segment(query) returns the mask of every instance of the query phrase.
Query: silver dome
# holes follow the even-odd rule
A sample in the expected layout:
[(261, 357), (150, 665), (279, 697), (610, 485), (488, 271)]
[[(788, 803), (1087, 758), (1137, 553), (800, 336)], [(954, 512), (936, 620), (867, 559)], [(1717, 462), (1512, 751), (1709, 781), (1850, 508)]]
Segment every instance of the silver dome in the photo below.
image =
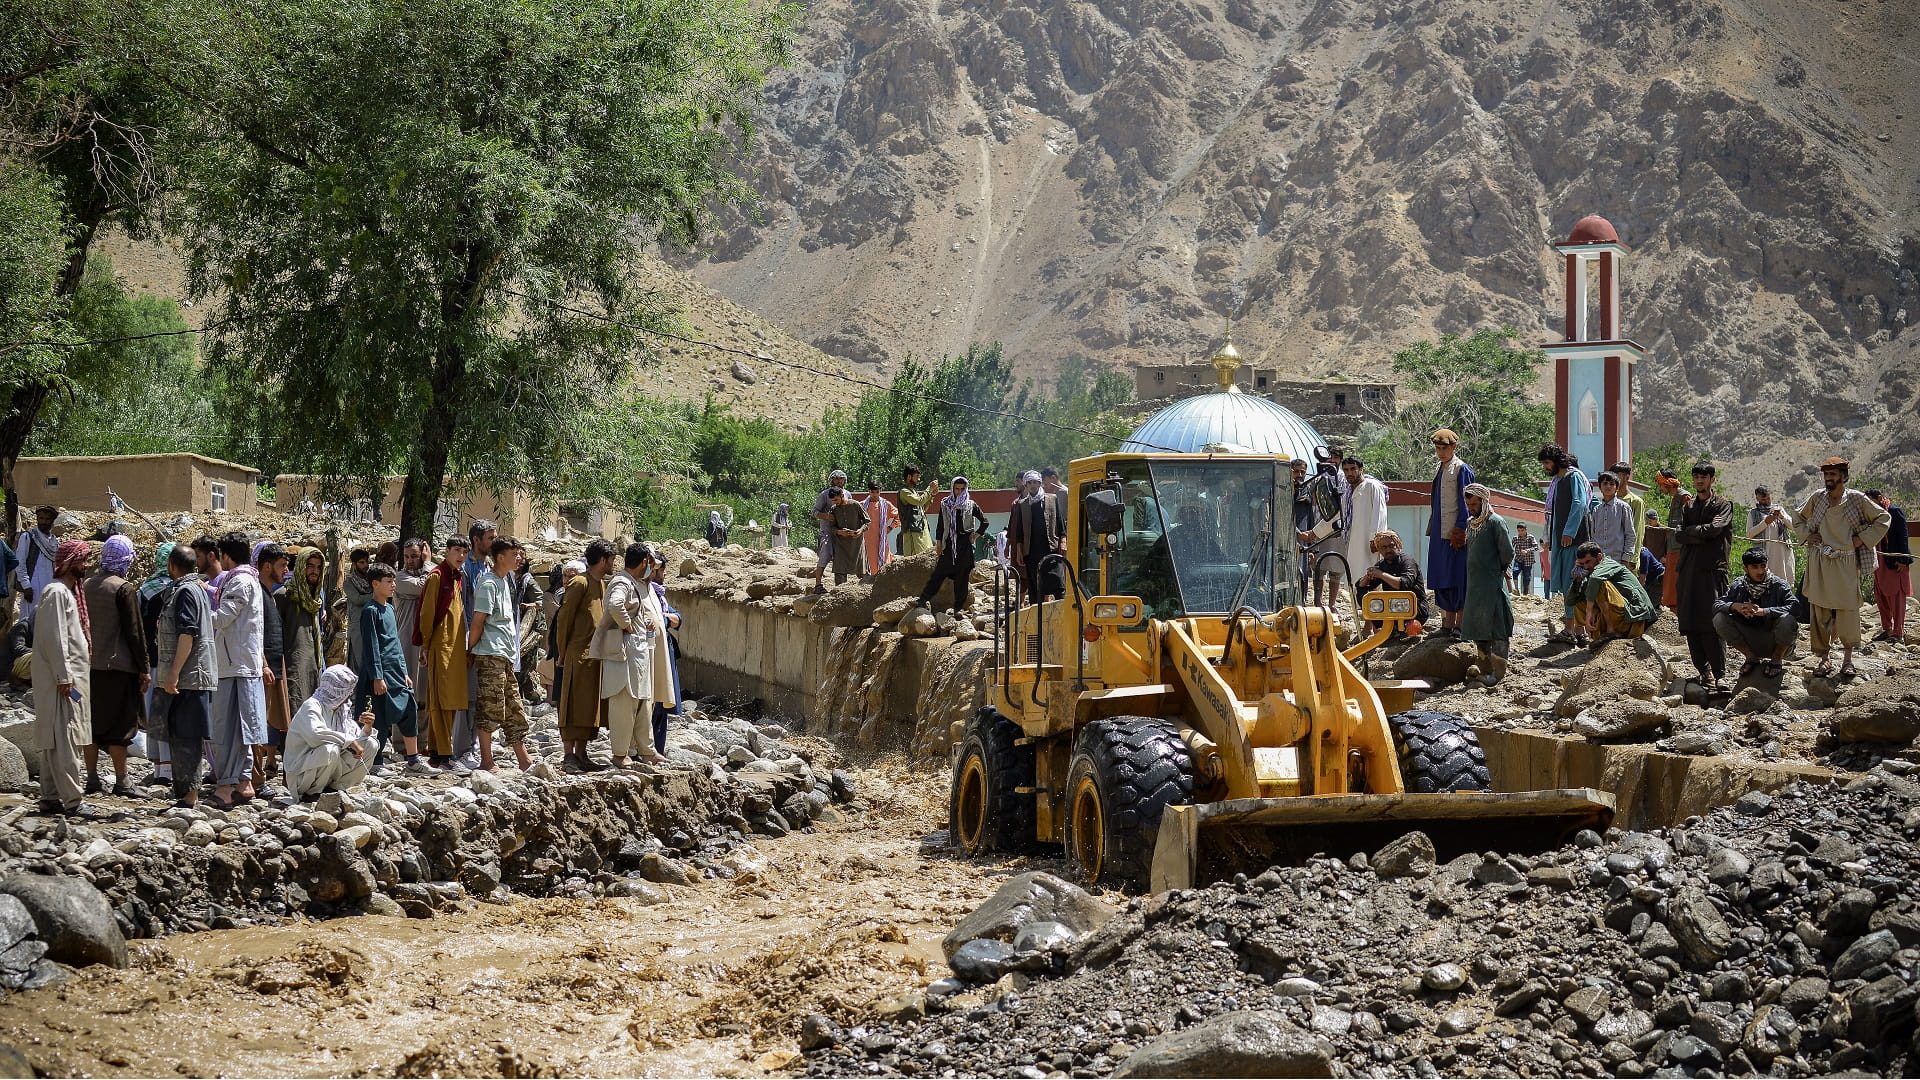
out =
[(1212, 392), (1188, 397), (1159, 411), (1135, 428), (1119, 451), (1125, 453), (1164, 452), (1210, 452), (1276, 454), (1312, 461), (1314, 448), (1328, 445), (1315, 429), (1297, 414), (1265, 397), (1239, 392)]

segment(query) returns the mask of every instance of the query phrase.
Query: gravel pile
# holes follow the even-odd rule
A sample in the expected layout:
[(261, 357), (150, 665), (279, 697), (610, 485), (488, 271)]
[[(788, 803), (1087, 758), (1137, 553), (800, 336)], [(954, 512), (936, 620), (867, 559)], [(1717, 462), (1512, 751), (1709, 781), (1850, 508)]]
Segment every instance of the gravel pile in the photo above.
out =
[(1468, 855), (1437, 867), (1418, 833), (1351, 861), (1322, 859), (1207, 888), (1142, 898), (1071, 946), (987, 953), (1000, 957), (1000, 979), (968, 990), (949, 980), (929, 988), (925, 1020), (897, 1010), (896, 1018), (850, 1029), (802, 1032), (811, 1075), (1197, 1075), (1265, 1066), (1355, 1075), (1806, 1076), (1842, 1072), (1909, 1076), (1920, 1063), (1915, 1030), (1920, 984), (1920, 791), (1906, 762), (1889, 762), (1841, 787), (1793, 786), (1771, 796), (1758, 793), (1666, 832), (1581, 834), (1572, 846), (1537, 856)]

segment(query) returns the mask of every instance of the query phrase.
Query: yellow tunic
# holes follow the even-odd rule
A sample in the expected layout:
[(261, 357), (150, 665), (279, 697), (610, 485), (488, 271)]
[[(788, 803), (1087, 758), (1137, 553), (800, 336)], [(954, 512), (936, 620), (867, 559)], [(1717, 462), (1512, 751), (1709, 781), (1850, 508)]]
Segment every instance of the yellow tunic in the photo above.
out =
[(898, 492), (898, 500), (903, 507), (915, 507), (923, 512), (921, 527), (915, 531), (902, 527), (900, 533), (900, 554), (904, 557), (919, 554), (932, 549), (931, 531), (932, 519), (937, 508), (932, 505), (938, 486), (937, 482), (928, 485), (924, 493), (905, 488)]
[(603, 615), (605, 583), (593, 581), (589, 574), (579, 574), (567, 585), (555, 621), (556, 662), (564, 665), (565, 671), (559, 705), (559, 722), (564, 740), (592, 739), (595, 729), (606, 725), (604, 701), (600, 695), (600, 661), (587, 657), (593, 634)]
[[(417, 624), (422, 643), (419, 662), (425, 685), (418, 698), (422, 709), (450, 712), (469, 708), (467, 677), (467, 635), (463, 632), (465, 618), (457, 570), (449, 571), (443, 563), (437, 565), (425, 575)], [(441, 580), (447, 573), (455, 577), (452, 597), (445, 616), (435, 621)]]

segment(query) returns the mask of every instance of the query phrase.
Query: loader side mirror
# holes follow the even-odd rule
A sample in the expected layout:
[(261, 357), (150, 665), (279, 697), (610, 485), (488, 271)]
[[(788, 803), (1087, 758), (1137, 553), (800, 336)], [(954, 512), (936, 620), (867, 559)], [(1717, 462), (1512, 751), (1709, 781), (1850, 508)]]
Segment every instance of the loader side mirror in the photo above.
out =
[(1087, 532), (1094, 535), (1107, 535), (1120, 533), (1124, 527), (1125, 509), (1120, 491), (1111, 488), (1100, 488), (1087, 493), (1083, 501)]
[(1418, 616), (1418, 598), (1410, 591), (1375, 591), (1366, 595), (1362, 600), (1363, 616), (1368, 622), (1403, 623), (1415, 620)]
[(1091, 612), (1087, 620), (1089, 625), (1115, 628), (1136, 626), (1142, 621), (1145, 606), (1141, 599), (1135, 596), (1095, 596), (1090, 603)]

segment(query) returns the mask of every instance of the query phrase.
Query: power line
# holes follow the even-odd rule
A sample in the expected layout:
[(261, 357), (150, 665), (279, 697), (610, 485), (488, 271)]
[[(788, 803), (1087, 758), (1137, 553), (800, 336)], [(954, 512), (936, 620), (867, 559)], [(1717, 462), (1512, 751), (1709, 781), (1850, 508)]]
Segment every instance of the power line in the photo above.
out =
[[(635, 324), (547, 298), (534, 296), (511, 289), (502, 289), (507, 294), (648, 335), (792, 369), (907, 398), (1125, 444), (1131, 442), (1149, 449), (1178, 453), (1182, 451), (1100, 431), (899, 389), (869, 380), (751, 351)], [(30, 340), (0, 343), (0, 350), (27, 347), (77, 348), (205, 333), (242, 321), (268, 317), (264, 314), (233, 316), (201, 327), (104, 339), (91, 339), (78, 341)], [(291, 436), (253, 436), (187, 432), (164, 433), (123, 431), (112, 433), (165, 435), (183, 438), (277, 440)]]
[[(542, 297), (531, 296), (512, 289), (503, 289), (505, 293), (528, 300), (544, 303), (565, 311), (642, 333), (802, 371), (895, 395), (1084, 435), (1124, 444), (1135, 440), (1105, 432), (1055, 422), (899, 389), (861, 378), (773, 357), (762, 353), (719, 344), (642, 326)], [(1177, 453), (1182, 451), (1147, 443), (1135, 443), (1151, 449)]]
[[(0, 342), (0, 351), (29, 347), (38, 347), (72, 349), (98, 345), (117, 344), (171, 337), (203, 334), (237, 323), (263, 318), (278, 317), (294, 313), (241, 313), (206, 324), (201, 327), (148, 333), (101, 339), (67, 340), (43, 339)], [(323, 304), (302, 314), (310, 314), (339, 307), (338, 303)]]

